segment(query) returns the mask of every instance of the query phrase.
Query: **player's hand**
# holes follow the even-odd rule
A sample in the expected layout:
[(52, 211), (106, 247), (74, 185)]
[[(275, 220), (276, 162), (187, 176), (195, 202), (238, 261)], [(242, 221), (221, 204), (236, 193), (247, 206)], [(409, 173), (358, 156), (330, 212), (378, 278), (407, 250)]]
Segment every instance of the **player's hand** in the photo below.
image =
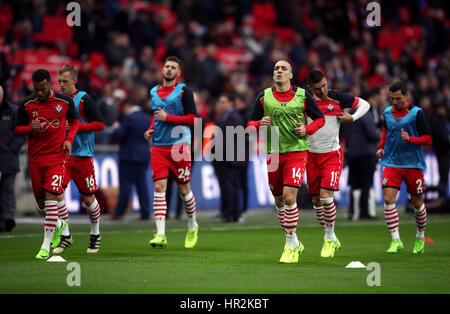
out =
[(72, 145), (69, 141), (65, 141), (63, 144), (63, 148), (66, 152), (67, 156), (70, 156), (71, 154)]
[(299, 137), (304, 137), (306, 134), (306, 129), (305, 125), (304, 125), (301, 123), (296, 123), (297, 127), (295, 128), (294, 129), (295, 134)]
[(261, 126), (270, 126), (271, 120), (270, 116), (266, 116), (262, 118), (261, 121)]
[(158, 111), (157, 109), (154, 113), (155, 113), (155, 118), (160, 121), (166, 121), (167, 114), (162, 108), (158, 107)]
[(377, 158), (380, 159), (382, 158), (380, 157), (382, 157), (384, 153), (384, 149), (379, 149), (376, 153)]
[(337, 117), (340, 122), (343, 123), (350, 123), (354, 121), (353, 117), (350, 113), (346, 112), (340, 112)]
[(31, 130), (34, 131), (38, 130), (40, 128), (40, 124), (38, 120), (36, 119), (34, 120), (32, 120), (31, 125)]
[(120, 128), (120, 122), (118, 121), (114, 121), (111, 127), (114, 129), (116, 129)]
[(148, 141), (153, 137), (154, 129), (149, 129), (151, 130), (147, 130), (144, 134), (144, 138)]
[(401, 137), (403, 141), (408, 142), (409, 142), (410, 137), (408, 133), (402, 128), (401, 131)]

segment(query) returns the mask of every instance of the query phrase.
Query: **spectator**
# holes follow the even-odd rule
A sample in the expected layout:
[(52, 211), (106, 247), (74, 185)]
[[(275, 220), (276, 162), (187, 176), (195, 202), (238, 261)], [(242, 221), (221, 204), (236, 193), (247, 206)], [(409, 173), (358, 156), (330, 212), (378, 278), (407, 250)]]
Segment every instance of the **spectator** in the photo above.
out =
[[(346, 158), (349, 168), (348, 180), (351, 187), (350, 192), (350, 208), (348, 217), (353, 220), (375, 218), (375, 194), (372, 188), (374, 174), (377, 162), (376, 154), (379, 138), (371, 109), (364, 116), (353, 123), (343, 125), (343, 128), (346, 140)], [(371, 106), (375, 106), (380, 96), (380, 89), (373, 89), (368, 95), (362, 98), (367, 100)], [(369, 213), (369, 207), (373, 210)]]
[[(239, 203), (240, 205), (239, 190), (241, 187), (240, 177), (245, 161), (239, 161), (238, 156), (236, 134), (233, 138), (233, 143), (227, 142), (227, 135), (231, 130), (226, 127), (244, 126), (242, 118), (239, 114), (233, 107), (233, 100), (231, 96), (227, 95), (221, 95), (216, 104), (216, 112), (219, 117), (215, 124), (221, 129), (222, 136), (215, 137), (216, 141), (214, 153), (220, 159), (222, 151), (223, 161), (218, 160), (214, 160), (213, 163), (219, 183), (221, 194), (221, 215), (224, 222), (238, 222), (240, 216)], [(229, 149), (234, 149), (234, 156), (226, 156)], [(230, 147), (231, 143), (235, 147)]]
[(148, 220), (150, 215), (150, 203), (149, 190), (147, 182), (147, 171), (149, 167), (150, 155), (150, 147), (148, 141), (145, 140), (143, 135), (150, 126), (150, 120), (147, 114), (144, 113), (141, 108), (131, 101), (127, 100), (123, 104), (123, 110), (124, 116), (121, 123), (117, 122), (113, 125), (114, 130), (113, 136), (119, 140), (120, 149), (119, 152), (119, 183), (120, 189), (119, 198), (113, 218), (114, 220), (118, 220), (122, 219), (128, 206), (133, 185), (136, 188), (139, 200), (141, 219)]
[(105, 123), (105, 130), (97, 133), (97, 142), (101, 144), (109, 144), (110, 142), (112, 129), (111, 129), (114, 122), (118, 120), (119, 114), (118, 104), (116, 99), (113, 95), (112, 85), (108, 82), (103, 88), (103, 93), (102, 97), (98, 101), (98, 107), (103, 118)]
[[(249, 194), (248, 179), (248, 169), (250, 157), (250, 149), (251, 145), (248, 134), (245, 134), (245, 160), (240, 168), (240, 178), (242, 194), (242, 209), (240, 210), (240, 214), (239, 223), (246, 223), (247, 221), (248, 198)], [(238, 94), (234, 96), (234, 110), (240, 115), (244, 125), (247, 125), (251, 114), (251, 109), (248, 105), (247, 107), (244, 97)]]
[(437, 158), (439, 170), (439, 183), (438, 187), (439, 197), (446, 200), (448, 186), (450, 166), (450, 159), (449, 155), (450, 149), (450, 136), (449, 123), (447, 118), (448, 116), (448, 110), (445, 105), (441, 105), (436, 109), (436, 113), (431, 116), (430, 122), (432, 133), (433, 143), (432, 141), (433, 148)]
[(0, 232), (11, 231), (15, 226), (16, 199), (14, 187), (16, 175), (19, 170), (19, 150), (26, 140), (26, 137), (18, 136), (14, 133), (14, 129), (16, 122), (18, 108), (7, 100), (7, 96), (5, 91), (0, 84)]

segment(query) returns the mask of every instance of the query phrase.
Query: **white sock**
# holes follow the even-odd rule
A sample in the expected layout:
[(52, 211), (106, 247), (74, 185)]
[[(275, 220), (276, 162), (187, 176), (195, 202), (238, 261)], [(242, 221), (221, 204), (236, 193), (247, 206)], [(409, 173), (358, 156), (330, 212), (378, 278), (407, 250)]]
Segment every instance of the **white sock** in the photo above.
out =
[(298, 207), (296, 203), (292, 204), (294, 205), (285, 205), (284, 208), (284, 228), (286, 236), (286, 245), (293, 249), (299, 246), (299, 242), (296, 233), (296, 229), (298, 224), (298, 220), (299, 214)]
[(64, 200), (61, 201), (57, 203), (58, 207), (58, 213), (59, 219), (65, 220), (66, 222), (66, 226), (62, 231), (61, 235), (65, 236), (69, 236), (70, 235), (69, 224), (68, 215), (68, 211)]
[(187, 225), (189, 230), (193, 230), (197, 228), (196, 215), (196, 205), (195, 198), (192, 192), (190, 190), (189, 194), (184, 197), (181, 194), (180, 196), (183, 202), (184, 207), (187, 219)]
[(286, 245), (293, 249), (299, 247), (299, 242), (298, 238), (296, 234), (291, 234), (293, 235), (286, 234), (286, 240), (285, 245)]
[(333, 198), (320, 198), (320, 200), (324, 207), (323, 212), (324, 217), (326, 226), (324, 239), (327, 240), (331, 240), (335, 242), (337, 242), (337, 238), (334, 231), (335, 226), (336, 214), (336, 209)]
[(54, 232), (56, 227), (61, 228), (61, 222), (58, 218), (58, 214), (57, 201), (45, 201), (45, 208), (44, 231), (44, 239), (41, 248), (43, 248), (50, 252), (50, 247)]
[(95, 198), (94, 201), (90, 206), (86, 206), (89, 216), (91, 224), (91, 229), (90, 234), (92, 235), (96, 235), (100, 234), (99, 228), (100, 212), (100, 207), (98, 202)]
[(165, 236), (165, 219), (167, 208), (167, 206), (165, 196), (165, 192), (154, 192), (154, 201), (153, 205), (155, 221), (156, 225), (157, 233), (163, 236)]

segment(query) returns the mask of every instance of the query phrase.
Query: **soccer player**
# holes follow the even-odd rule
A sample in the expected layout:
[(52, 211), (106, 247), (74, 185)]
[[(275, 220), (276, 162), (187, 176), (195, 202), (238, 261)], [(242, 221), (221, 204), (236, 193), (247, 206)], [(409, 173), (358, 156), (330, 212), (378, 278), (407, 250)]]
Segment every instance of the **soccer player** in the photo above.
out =
[(432, 144), (431, 130), (425, 114), (421, 108), (411, 105), (408, 101), (408, 92), (406, 83), (400, 81), (392, 84), (389, 89), (389, 97), (392, 105), (386, 108), (384, 112), (384, 125), (382, 137), (376, 155), (381, 159), (380, 163), (383, 167), (382, 184), (384, 195), (384, 213), (387, 226), (391, 234), (392, 240), (387, 252), (393, 254), (404, 248), (399, 232), (399, 219), (395, 201), (402, 182), (405, 181), (415, 212), (417, 231), (413, 253), (418, 254), (423, 253), (425, 244), (424, 235), (427, 217), (427, 213), (423, 199), (423, 194), (425, 189), (424, 172), (426, 165), (422, 146)]
[[(77, 90), (76, 86), (78, 75), (77, 70), (71, 65), (65, 65), (58, 69), (58, 83), (63, 94), (73, 99), (77, 116), (80, 122), (78, 131), (74, 139), (72, 147), (72, 155), (67, 159), (66, 169), (63, 178), (62, 185), (65, 190), (69, 182), (73, 179), (82, 197), (82, 201), (86, 206), (91, 223), (90, 240), (87, 250), (88, 253), (97, 253), (100, 247), (101, 238), (99, 229), (100, 211), (100, 207), (96, 199), (94, 194), (97, 189), (93, 159), (94, 149), (94, 132), (103, 130), (105, 126), (103, 119), (97, 107), (90, 96), (86, 92)], [(52, 243), (53, 251), (54, 254), (60, 254), (74, 243), (69, 231), (68, 214), (64, 199), (64, 191), (58, 198), (58, 218), (66, 221), (66, 227), (62, 230), (59, 243)]]
[[(181, 73), (181, 60), (173, 55), (166, 58), (162, 71), (163, 79), (162, 86), (158, 85), (151, 89), (150, 93), (152, 101), (151, 109), (154, 114), (154, 119), (149, 129), (143, 135), (148, 140), (153, 139), (151, 154), (152, 179), (154, 183), (154, 199), (153, 206), (157, 232), (149, 243), (153, 248), (163, 248), (167, 246), (167, 238), (165, 234), (165, 219), (167, 208), (165, 195), (169, 175), (175, 180), (187, 215), (188, 227), (185, 243), (185, 248), (193, 248), (197, 244), (199, 227), (196, 218), (196, 202), (190, 187), (191, 161), (190, 145), (191, 141), (191, 131), (188, 126), (194, 125), (197, 112), (192, 90), (183, 83), (178, 83), (177, 79)], [(180, 135), (174, 137), (173, 132)]]
[[(44, 228), (44, 239), (40, 250), (35, 258), (48, 260), (51, 241), (55, 242), (59, 237), (66, 224), (64, 220), (58, 218), (58, 195), (62, 193), (62, 179), (64, 174), (66, 159), (71, 153), (73, 140), (78, 129), (79, 122), (75, 112), (75, 106), (71, 98), (51, 90), (52, 83), (49, 72), (44, 69), (37, 69), (32, 76), (32, 81), (35, 93), (20, 102), (15, 130), (18, 135), (29, 135), (29, 143), (28, 147), (30, 175), (32, 183), (33, 192), (38, 206), (41, 212), (45, 213)], [(68, 133), (66, 137), (66, 120), (69, 124)]]
[[(274, 66), (273, 74), (274, 86), (266, 89), (258, 94), (254, 102), (252, 115), (247, 125), (257, 128), (268, 126), (266, 143), (269, 185), (275, 200), (279, 222), (285, 233), (286, 240), (282, 255), (279, 263), (298, 263), (299, 255), (303, 252), (304, 247), (297, 237), (296, 231), (298, 223), (298, 213), (297, 198), (298, 190), (302, 183), (308, 156), (309, 143), (307, 135), (313, 134), (324, 125), (325, 120), (323, 115), (309, 92), (301, 88), (290, 86), (293, 75), (291, 64), (284, 60), (279, 60)], [(272, 132), (278, 135), (279, 148), (272, 149)], [(313, 122), (306, 125), (306, 114), (312, 118)]]
[[(343, 151), (339, 144), (339, 133), (340, 123), (350, 123), (362, 117), (370, 108), (370, 104), (364, 100), (339, 91), (328, 89), (327, 80), (323, 73), (317, 70), (308, 73), (306, 79), (308, 87), (312, 92), (315, 101), (325, 117), (325, 126), (315, 133), (308, 136), (310, 144), (310, 149), (308, 154), (307, 173), (308, 192), (312, 195), (312, 203), (319, 221), (324, 231), (324, 243), (321, 252), (321, 257), (334, 257), (335, 251), (341, 248), (341, 244), (334, 232), (336, 215), (336, 209), (334, 201), (334, 191), (339, 190), (339, 181), (343, 165), (344, 157)], [(353, 114), (343, 111), (344, 108), (357, 109)], [(308, 116), (308, 124), (312, 121)]]

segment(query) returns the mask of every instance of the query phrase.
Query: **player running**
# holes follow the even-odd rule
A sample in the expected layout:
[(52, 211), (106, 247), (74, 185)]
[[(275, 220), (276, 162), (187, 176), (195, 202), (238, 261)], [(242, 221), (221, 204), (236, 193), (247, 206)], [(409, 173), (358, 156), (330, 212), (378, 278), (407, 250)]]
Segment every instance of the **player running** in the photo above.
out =
[[(176, 182), (180, 196), (183, 202), (188, 222), (188, 229), (185, 241), (185, 248), (193, 248), (197, 244), (199, 227), (196, 218), (196, 205), (195, 198), (190, 188), (191, 158), (190, 146), (191, 142), (191, 131), (188, 126), (193, 125), (197, 114), (192, 90), (183, 83), (178, 83), (177, 79), (181, 73), (181, 59), (171, 56), (166, 58), (162, 71), (163, 83), (151, 89), (150, 93), (152, 101), (151, 109), (154, 113), (154, 119), (149, 129), (143, 135), (148, 140), (153, 139), (151, 158), (152, 177), (154, 184), (154, 199), (153, 206), (157, 232), (149, 243), (153, 248), (163, 248), (167, 246), (167, 238), (165, 234), (165, 218), (167, 209), (165, 196), (169, 174)], [(179, 134), (174, 137), (174, 133)]]
[[(324, 125), (325, 119), (310, 93), (301, 88), (291, 86), (291, 80), (293, 76), (291, 64), (284, 60), (280, 60), (275, 64), (273, 73), (274, 87), (268, 88), (258, 94), (253, 105), (253, 111), (248, 126), (253, 126), (257, 128), (271, 126), (267, 130), (266, 147), (269, 185), (275, 200), (279, 222), (285, 233), (286, 240), (282, 255), (279, 263), (298, 263), (299, 255), (303, 252), (304, 247), (297, 237), (296, 230), (298, 223), (298, 208), (296, 203), (298, 190), (302, 183), (308, 156), (309, 143), (307, 135), (313, 134)], [(272, 149), (272, 131), (278, 136), (279, 148)], [(312, 118), (313, 122), (306, 125), (306, 114)], [(273, 162), (277, 168), (273, 170), (273, 165), (268, 165)]]
[[(32, 81), (35, 93), (20, 102), (15, 130), (16, 134), (29, 136), (28, 150), (30, 175), (33, 191), (39, 210), (45, 215), (44, 226), (44, 240), (40, 250), (35, 257), (39, 259), (49, 259), (50, 243), (57, 240), (66, 223), (63, 219), (58, 219), (58, 195), (62, 193), (62, 179), (64, 174), (66, 159), (71, 153), (73, 140), (78, 129), (79, 122), (75, 110), (74, 102), (71, 98), (51, 90), (52, 83), (49, 72), (44, 69), (37, 69), (32, 76)], [(66, 121), (69, 121), (69, 129), (66, 137)]]
[[(58, 69), (58, 83), (63, 94), (73, 99), (77, 116), (80, 122), (78, 131), (74, 139), (72, 150), (72, 155), (68, 158), (62, 184), (63, 188), (66, 189), (69, 182), (73, 179), (82, 197), (82, 201), (86, 206), (91, 223), (90, 240), (87, 250), (88, 253), (97, 253), (100, 247), (101, 238), (99, 229), (100, 211), (100, 207), (96, 199), (94, 194), (97, 189), (93, 157), (94, 151), (94, 132), (103, 130), (105, 126), (103, 119), (97, 107), (90, 96), (86, 92), (77, 90), (76, 86), (78, 75), (77, 70), (71, 65), (65, 65)], [(66, 226), (61, 233), (60, 241), (52, 242), (53, 254), (60, 254), (74, 243), (69, 231), (68, 214), (64, 199), (64, 191), (58, 198), (58, 211), (59, 219), (66, 220)]]
[[(310, 149), (308, 154), (307, 173), (308, 192), (312, 195), (312, 202), (319, 221), (325, 232), (324, 239), (324, 243), (321, 252), (321, 257), (334, 257), (335, 251), (341, 248), (341, 244), (334, 232), (336, 215), (336, 208), (334, 202), (334, 191), (339, 191), (339, 182), (344, 160), (344, 155), (342, 149), (339, 144), (339, 133), (340, 123), (350, 123), (362, 117), (370, 108), (370, 104), (361, 98), (355, 97), (345, 93), (328, 89), (326, 77), (319, 70), (314, 70), (309, 73), (306, 78), (308, 86), (311, 90), (315, 101), (325, 117), (326, 122), (324, 127), (314, 134), (309, 135)], [(344, 107), (357, 110), (352, 114), (343, 111)], [(312, 121), (308, 116), (308, 124)]]
[(423, 199), (423, 194), (425, 189), (424, 174), (426, 167), (423, 149), (423, 145), (432, 145), (430, 126), (422, 109), (408, 103), (408, 93), (406, 83), (402, 82), (396, 82), (389, 87), (389, 97), (392, 105), (386, 108), (384, 112), (384, 126), (381, 140), (376, 155), (381, 159), (380, 163), (383, 167), (382, 184), (384, 195), (384, 213), (387, 226), (391, 234), (392, 240), (387, 252), (393, 254), (404, 248), (399, 233), (399, 218), (395, 202), (397, 194), (403, 181), (405, 181), (415, 212), (417, 231), (413, 253), (418, 254), (423, 253), (425, 244), (424, 235), (427, 217), (427, 213)]

